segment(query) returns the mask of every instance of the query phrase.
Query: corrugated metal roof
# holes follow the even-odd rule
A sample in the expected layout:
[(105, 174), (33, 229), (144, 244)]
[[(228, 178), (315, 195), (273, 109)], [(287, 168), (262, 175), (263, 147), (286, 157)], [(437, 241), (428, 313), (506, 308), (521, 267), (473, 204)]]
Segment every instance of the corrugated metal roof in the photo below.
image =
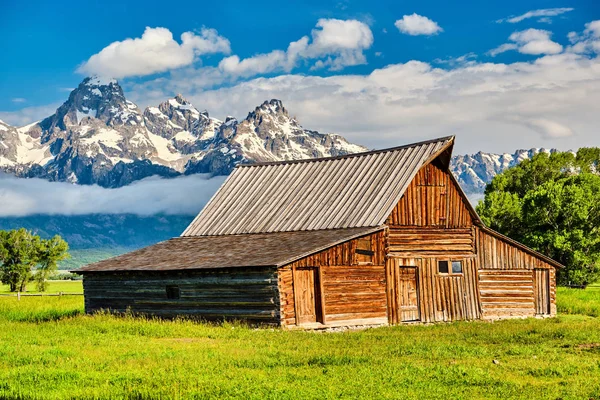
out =
[(179, 237), (119, 256), (93, 263), (74, 271), (79, 273), (121, 271), (162, 271), (246, 267), (269, 266), (278, 267), (346, 241), (384, 229), (384, 227), (330, 230), (270, 233), (218, 236)]
[(332, 229), (381, 226), (420, 168), (453, 144), (454, 136), (399, 147), (338, 157), (258, 164), (238, 166), (187, 229), (183, 232), (182, 236), (219, 235)]

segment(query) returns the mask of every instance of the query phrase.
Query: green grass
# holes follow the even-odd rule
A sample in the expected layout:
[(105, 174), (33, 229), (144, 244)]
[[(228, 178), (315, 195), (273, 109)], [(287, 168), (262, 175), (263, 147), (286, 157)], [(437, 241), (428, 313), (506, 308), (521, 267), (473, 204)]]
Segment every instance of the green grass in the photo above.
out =
[(323, 333), (253, 328), (237, 324), (210, 325), (181, 320), (167, 321), (105, 315), (83, 316), (83, 298), (79, 296), (14, 298), (0, 296), (0, 398), (45, 399), (92, 398), (167, 399), (241, 398), (245, 399), (400, 398), (448, 399), (455, 398), (587, 399), (600, 397), (600, 319), (586, 315), (600, 304), (600, 292), (590, 289), (574, 293), (560, 288), (558, 295), (559, 307), (566, 310), (558, 318), (517, 320), (494, 322), (459, 322), (450, 324), (399, 326), (340, 333)]
[(584, 290), (559, 287), (557, 290), (557, 309), (558, 313), (578, 314), (596, 317), (600, 317), (600, 285), (593, 285)]
[[(60, 292), (65, 293), (83, 293), (82, 281), (64, 281), (48, 281), (49, 285), (47, 291), (44, 293), (51, 294), (55, 294)], [(36, 289), (35, 283), (31, 281), (28, 285), (26, 293), (39, 293)], [(8, 285), (0, 284), (0, 294), (8, 294), (10, 293)]]

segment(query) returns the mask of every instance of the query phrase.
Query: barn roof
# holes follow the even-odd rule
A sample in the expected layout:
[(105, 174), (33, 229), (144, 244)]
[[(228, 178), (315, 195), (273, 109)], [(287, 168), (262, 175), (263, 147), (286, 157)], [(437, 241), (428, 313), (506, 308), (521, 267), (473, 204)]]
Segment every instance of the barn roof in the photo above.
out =
[(172, 239), (116, 257), (90, 264), (74, 271), (78, 273), (93, 272), (128, 271), (163, 271), (266, 266), (278, 267), (346, 241), (384, 229), (384, 226), (372, 228), (355, 228), (332, 230), (268, 233), (236, 235), (181, 237)]
[(244, 165), (238, 166), (181, 236), (228, 235), (237, 234), (319, 230), (378, 226), (382, 225), (420, 168), (454, 145), (454, 137), (450, 136), (405, 146), (338, 157)]

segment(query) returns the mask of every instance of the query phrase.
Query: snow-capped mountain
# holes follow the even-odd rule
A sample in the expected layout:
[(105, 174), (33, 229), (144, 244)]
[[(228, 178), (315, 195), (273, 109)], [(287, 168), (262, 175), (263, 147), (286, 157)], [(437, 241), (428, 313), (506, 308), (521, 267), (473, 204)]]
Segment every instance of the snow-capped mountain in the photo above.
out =
[(85, 79), (70, 95), (67, 101), (59, 107), (53, 115), (37, 123), (17, 128), (0, 121), (0, 170), (26, 177), (40, 177), (55, 181), (68, 181), (81, 184), (98, 184), (105, 187), (119, 187), (151, 175), (170, 176), (195, 173), (228, 174), (237, 163), (246, 162), (275, 161), (340, 155), (367, 150), (363, 147), (350, 143), (338, 135), (321, 133), (304, 129), (296, 119), (292, 118), (279, 100), (270, 100), (257, 107), (241, 122), (230, 116), (223, 122), (211, 117), (207, 111), (200, 111), (180, 95), (142, 111), (133, 103), (126, 99), (117, 81), (92, 77)]
[(519, 149), (512, 154), (499, 154), (479, 152), (471, 155), (457, 155), (452, 158), (450, 167), (461, 186), (466, 193), (471, 194), (482, 194), (487, 183), (491, 181), (493, 177), (507, 169), (514, 166), (527, 159), (531, 159), (535, 155), (541, 152), (550, 153), (558, 151), (554, 149), (549, 150), (542, 148), (533, 148), (528, 150)]

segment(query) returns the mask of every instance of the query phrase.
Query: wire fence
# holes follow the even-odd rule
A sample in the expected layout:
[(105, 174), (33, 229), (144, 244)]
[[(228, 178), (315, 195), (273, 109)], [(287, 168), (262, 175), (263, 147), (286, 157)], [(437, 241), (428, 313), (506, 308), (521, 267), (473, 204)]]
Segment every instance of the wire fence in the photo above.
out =
[(18, 292), (20, 293), (0, 293), (0, 297), (16, 297), (20, 299), (22, 297), (42, 297), (63, 296), (83, 296), (83, 293), (57, 292), (59, 293), (22, 293)]

